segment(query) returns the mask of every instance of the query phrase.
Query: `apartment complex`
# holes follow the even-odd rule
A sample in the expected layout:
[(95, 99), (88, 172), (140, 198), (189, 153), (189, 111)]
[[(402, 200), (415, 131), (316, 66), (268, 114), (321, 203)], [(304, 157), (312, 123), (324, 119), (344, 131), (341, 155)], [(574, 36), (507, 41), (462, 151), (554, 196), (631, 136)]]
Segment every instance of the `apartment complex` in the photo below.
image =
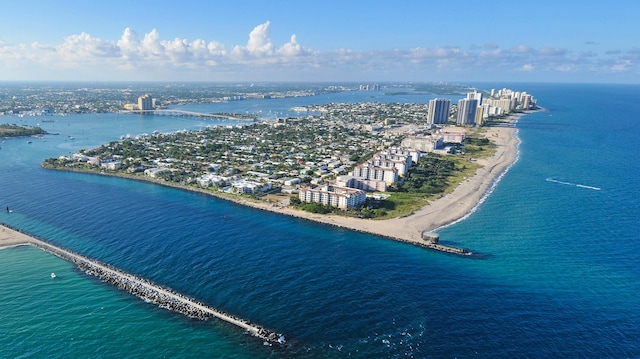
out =
[(476, 113), (478, 106), (478, 100), (466, 98), (459, 100), (458, 105), (458, 111), (456, 124), (460, 125), (475, 125)]
[(139, 97), (138, 100), (138, 109), (141, 110), (153, 110), (153, 100), (151, 96), (152, 95), (146, 94), (144, 95)]
[(437, 98), (429, 101), (427, 124), (444, 124), (448, 122), (450, 110), (451, 102), (450, 100), (441, 98)]
[(366, 199), (366, 194), (364, 190), (357, 189), (332, 185), (327, 185), (316, 189), (308, 188), (301, 188), (299, 192), (299, 198), (301, 201), (310, 203), (313, 202), (335, 207), (345, 210), (358, 207), (365, 203)]

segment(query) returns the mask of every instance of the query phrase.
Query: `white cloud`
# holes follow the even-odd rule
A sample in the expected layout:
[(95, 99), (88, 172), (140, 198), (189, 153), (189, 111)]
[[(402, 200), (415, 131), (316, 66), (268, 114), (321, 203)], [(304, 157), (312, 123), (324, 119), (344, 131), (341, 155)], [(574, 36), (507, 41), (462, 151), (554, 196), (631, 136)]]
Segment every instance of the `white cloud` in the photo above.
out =
[(631, 61), (630, 60), (626, 60), (618, 63), (611, 66), (611, 71), (616, 72), (623, 72), (627, 70), (630, 66), (631, 65)]
[(81, 34), (68, 36), (62, 45), (56, 47), (56, 52), (62, 63), (91, 62), (101, 59), (107, 58), (118, 57), (120, 53), (118, 46), (113, 42), (92, 37), (88, 34), (83, 32)]
[(154, 29), (149, 33), (145, 34), (144, 38), (142, 42), (141, 50), (145, 55), (146, 57), (151, 56), (160, 56), (164, 53), (163, 46), (160, 41), (158, 31)]
[(640, 60), (640, 49), (609, 51), (601, 55), (595, 52), (548, 46), (534, 47), (523, 45), (511, 48), (503, 48), (494, 43), (462, 48), (457, 46), (421, 47), (406, 49), (385, 49), (364, 51), (352, 48), (343, 48), (330, 51), (314, 51), (302, 45), (294, 33), (284, 44), (276, 44), (271, 38), (270, 21), (255, 26), (249, 33), (246, 44), (226, 46), (220, 42), (201, 39), (190, 40), (185, 38), (163, 39), (155, 28), (140, 37), (132, 28), (125, 28), (120, 37), (115, 40), (96, 38), (84, 32), (66, 37), (60, 45), (35, 42), (29, 45), (0, 42), (0, 76), (7, 79), (14, 73), (50, 73), (53, 79), (62, 75), (61, 69), (70, 69), (65, 74), (81, 73), (93, 76), (104, 76), (106, 80), (131, 78), (157, 80), (188, 75), (197, 80), (220, 79), (217, 74), (231, 75), (246, 80), (253, 76), (267, 76), (274, 73), (273, 80), (287, 76), (300, 79), (302, 75), (327, 81), (325, 74), (334, 74), (334, 78), (376, 77), (381, 75), (411, 77), (418, 73), (427, 81), (432, 73), (476, 76), (494, 74), (507, 76), (511, 73), (550, 74), (564, 72), (603, 73), (638, 72)]
[(295, 34), (293, 34), (290, 39), (290, 42), (284, 44), (279, 50), (279, 52), (285, 56), (294, 56), (299, 55), (302, 53), (302, 49), (301, 45), (297, 42), (297, 38)]
[(268, 20), (266, 23), (256, 26), (249, 35), (249, 39), (246, 48), (250, 53), (255, 54), (269, 54), (273, 52), (274, 46), (270, 38), (270, 33), (269, 29), (270, 23)]

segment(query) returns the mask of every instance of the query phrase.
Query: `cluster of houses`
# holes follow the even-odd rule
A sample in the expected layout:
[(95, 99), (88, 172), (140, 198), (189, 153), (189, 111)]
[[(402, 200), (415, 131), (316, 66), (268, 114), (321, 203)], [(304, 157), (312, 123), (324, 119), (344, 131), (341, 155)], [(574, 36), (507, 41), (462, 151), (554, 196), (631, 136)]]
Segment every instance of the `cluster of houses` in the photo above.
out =
[[(257, 194), (277, 189), (284, 193), (297, 194), (302, 202), (315, 202), (343, 209), (358, 207), (365, 203), (368, 192), (384, 192), (405, 175), (425, 152), (447, 152), (446, 144), (463, 143), (467, 131), (461, 127), (450, 126), (454, 114), (451, 110), (449, 100), (435, 99), (428, 104), (345, 103), (308, 106), (300, 109), (315, 113), (298, 119), (280, 119), (274, 122), (244, 124), (233, 126), (218, 126), (199, 131), (180, 131), (170, 134), (141, 135), (89, 151), (74, 154), (64, 165), (71, 166), (83, 162), (108, 171), (125, 171), (153, 178), (195, 184), (204, 187), (214, 187), (226, 192)], [(525, 109), (535, 105), (535, 100), (528, 94), (503, 89), (492, 93), (497, 105), (506, 105), (509, 100), (510, 109), (516, 104)], [(141, 96), (139, 104), (143, 108), (153, 104), (151, 96)], [(467, 95), (475, 100), (483, 97), (475, 92)], [(360, 156), (376, 151), (374, 155), (365, 159)]]
[[(276, 186), (280, 188), (281, 192), (292, 194), (298, 193), (299, 199), (304, 202), (314, 202), (336, 207), (345, 210), (358, 207), (366, 202), (366, 192), (384, 192), (402, 177), (406, 175), (410, 167), (417, 162), (424, 153), (443, 150), (443, 144), (453, 142), (460, 143), (464, 140), (466, 132), (463, 128), (451, 127), (444, 127), (427, 135), (407, 135), (400, 146), (393, 146), (377, 152), (370, 158), (358, 165), (346, 156), (331, 155), (318, 163), (292, 158), (295, 163), (297, 169), (286, 172), (270, 173), (259, 171), (260, 166), (254, 166), (255, 170), (244, 170), (241, 176), (236, 176), (234, 171), (222, 171), (219, 164), (211, 163), (206, 167), (206, 173), (195, 176), (190, 180), (202, 187), (216, 187), (220, 190), (231, 193), (254, 194), (270, 191)], [(150, 161), (151, 166), (139, 166), (129, 165), (131, 159), (124, 159), (121, 155), (113, 154), (109, 156), (91, 156), (81, 153), (77, 153), (72, 156), (73, 161), (86, 163), (110, 171), (124, 170), (130, 173), (139, 172), (152, 179), (161, 179), (189, 162), (168, 158), (157, 158)], [(255, 153), (256, 149), (245, 146), (236, 146), (239, 150)], [(309, 184), (301, 185), (301, 178), (314, 176)], [(158, 150), (161, 146), (152, 146), (148, 143), (145, 147), (149, 150)], [(334, 183), (326, 184), (329, 178), (335, 178)], [(172, 141), (173, 147), (181, 141)], [(318, 185), (313, 189), (310, 185)], [(348, 167), (353, 169), (347, 172)]]
[[(337, 176), (334, 184), (326, 185), (315, 188), (307, 187), (299, 188), (299, 199), (303, 202), (315, 202), (345, 210), (359, 207), (366, 202), (366, 193), (371, 191), (378, 192), (383, 192), (387, 191), (388, 186), (392, 185), (408, 173), (410, 167), (419, 160), (424, 153), (433, 151), (416, 150), (415, 148), (401, 146), (393, 147), (378, 152), (365, 162), (355, 166), (348, 175)], [(464, 140), (464, 129), (459, 129), (456, 133), (461, 135), (455, 138), (460, 141)], [(434, 135), (439, 143), (443, 143), (442, 135)], [(431, 141), (432, 137), (425, 137), (425, 141)]]

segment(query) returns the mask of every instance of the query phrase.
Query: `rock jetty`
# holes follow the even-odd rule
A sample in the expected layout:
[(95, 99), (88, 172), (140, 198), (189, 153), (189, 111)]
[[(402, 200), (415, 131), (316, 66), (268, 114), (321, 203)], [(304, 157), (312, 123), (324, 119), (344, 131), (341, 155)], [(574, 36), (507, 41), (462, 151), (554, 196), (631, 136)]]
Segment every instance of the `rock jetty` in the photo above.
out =
[[(95, 276), (146, 301), (162, 308), (183, 314), (189, 317), (201, 320), (207, 320), (211, 318), (216, 318), (232, 324), (242, 329), (247, 333), (263, 340), (267, 344), (271, 345), (275, 344), (280, 345), (286, 344), (285, 336), (272, 331), (204, 304), (167, 288), (100, 262), (54, 245), (41, 239), (37, 239), (30, 235), (23, 233), (30, 237), (22, 244), (34, 246), (53, 254), (76, 265), (87, 274)], [(21, 231), (5, 224), (1, 224), (9, 229), (21, 233)]]

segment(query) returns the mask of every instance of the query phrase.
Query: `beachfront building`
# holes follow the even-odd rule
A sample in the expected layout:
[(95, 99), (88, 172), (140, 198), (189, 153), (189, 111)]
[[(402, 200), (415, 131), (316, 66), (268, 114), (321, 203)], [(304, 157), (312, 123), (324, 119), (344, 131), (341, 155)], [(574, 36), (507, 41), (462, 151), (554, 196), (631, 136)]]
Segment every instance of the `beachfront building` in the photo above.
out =
[(502, 108), (493, 106), (490, 104), (486, 102), (491, 100), (489, 99), (490, 100), (485, 100), (485, 103), (481, 106), (483, 110), (483, 119), (484, 119), (497, 116), (501, 116), (503, 113)]
[(215, 186), (218, 187), (223, 187), (229, 183), (229, 178), (225, 177), (212, 173), (207, 173), (197, 178), (196, 181), (200, 186), (205, 187)]
[(536, 106), (536, 101), (534, 97), (526, 92), (518, 92), (504, 88), (498, 91), (492, 90), (492, 94), (491, 98), (484, 102), (496, 107), (498, 107), (502, 110), (503, 114), (507, 114), (512, 111), (517, 109), (526, 110), (534, 109)]
[[(487, 99), (484, 101), (484, 105), (490, 106), (488, 112), (492, 113), (497, 116), (498, 116), (510, 113), (514, 108), (512, 108), (512, 102), (510, 98), (503, 98), (499, 99)], [(493, 110), (490, 109), (493, 108)]]
[(231, 185), (232, 189), (237, 193), (243, 193), (254, 194), (260, 192), (266, 192), (272, 189), (272, 182), (266, 182), (266, 183), (245, 179), (240, 179), (232, 182)]
[(470, 99), (467, 98), (459, 100), (458, 105), (458, 111), (456, 124), (460, 125), (474, 125), (475, 121), (476, 113), (478, 105), (478, 101), (475, 99)]
[(336, 179), (336, 185), (341, 187), (345, 187), (363, 190), (366, 191), (372, 191), (385, 192), (387, 189), (387, 182), (380, 180), (369, 180), (358, 177), (350, 176), (344, 175), (346, 176), (338, 176)]
[(411, 165), (418, 162), (422, 155), (421, 151), (420, 151), (409, 146), (401, 146), (399, 147), (393, 147), (389, 148), (389, 151), (393, 151), (395, 154), (399, 155), (410, 156), (411, 161)]
[(152, 178), (159, 178), (163, 173), (167, 173), (172, 171), (171, 170), (167, 168), (155, 167), (157, 168), (149, 168), (144, 171), (144, 175), (148, 176)]
[(390, 149), (382, 151), (375, 154), (370, 161), (374, 166), (385, 167), (392, 167), (398, 169), (398, 175), (403, 177), (407, 173), (409, 168), (413, 163), (413, 159), (411, 155), (407, 154), (399, 153), (397, 149)]
[(376, 166), (368, 162), (357, 166), (353, 168), (352, 175), (355, 177), (359, 177), (366, 180), (380, 180), (385, 182), (389, 185), (395, 183), (398, 179), (398, 169), (393, 167), (384, 167)]
[(366, 195), (365, 191), (357, 189), (337, 186), (332, 186), (330, 185), (315, 189), (309, 188), (302, 188), (299, 192), (299, 198), (302, 202), (311, 203), (318, 203), (338, 208), (344, 210), (358, 207), (365, 203), (366, 199)]
[(448, 122), (451, 103), (449, 99), (437, 98), (429, 101), (427, 124), (444, 124)]
[(347, 176), (339, 176), (336, 180), (337, 185), (341, 186), (369, 191), (386, 191), (387, 186), (397, 182), (399, 177), (407, 174), (410, 167), (420, 159), (420, 151), (412, 148), (398, 147), (392, 147), (385, 150), (378, 152), (370, 159), (365, 163), (355, 166), (352, 172)]
[[(437, 136), (408, 136), (402, 140), (401, 146), (408, 147), (420, 152), (432, 152), (444, 146), (444, 144), (441, 137)], [(414, 162), (418, 162), (415, 159)]]
[(114, 171), (122, 168), (122, 161), (110, 159), (99, 162), (100, 163), (100, 167), (105, 169)]
[(449, 128), (444, 128), (438, 131), (436, 135), (443, 139), (441, 140), (445, 143), (461, 143), (465, 140), (466, 136), (466, 131), (464, 128), (456, 127), (447, 127)]

